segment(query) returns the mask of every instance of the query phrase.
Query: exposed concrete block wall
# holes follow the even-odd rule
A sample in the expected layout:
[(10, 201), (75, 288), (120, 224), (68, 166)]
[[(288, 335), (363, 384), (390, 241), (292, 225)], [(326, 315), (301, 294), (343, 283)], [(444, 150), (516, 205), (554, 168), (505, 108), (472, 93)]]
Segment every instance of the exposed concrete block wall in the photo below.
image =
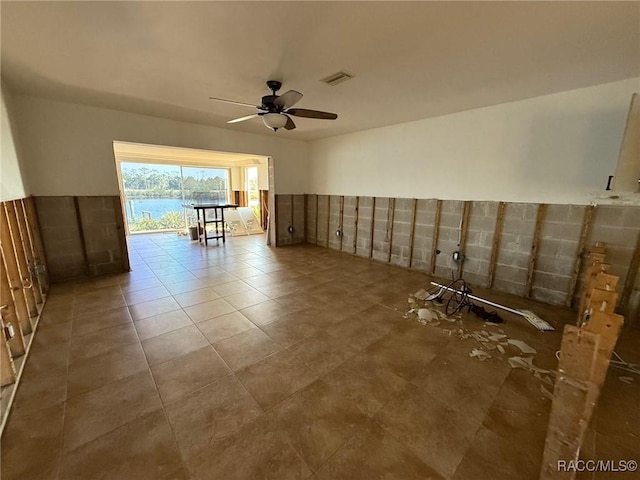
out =
[(302, 243), (305, 241), (305, 216), (306, 214), (304, 206), (305, 202), (305, 195), (296, 195), (278, 194), (275, 196), (276, 206), (276, 246), (283, 246)]
[[(590, 231), (588, 246), (597, 241), (606, 242), (606, 262), (611, 265), (610, 272), (620, 277), (618, 290), (620, 294), (629, 274), (629, 268), (640, 234), (640, 207), (598, 206), (595, 210)], [(638, 293), (632, 291), (626, 321), (640, 326), (640, 311), (636, 305), (640, 302), (637, 298)], [(577, 293), (581, 292), (582, 283), (580, 283)], [(636, 277), (636, 289), (638, 284)]]
[(337, 250), (341, 250), (342, 241), (341, 237), (336, 234), (337, 230), (342, 228), (341, 208), (342, 200), (340, 196), (330, 196), (330, 207), (328, 235), (328, 244), (330, 249)]
[(513, 203), (506, 205), (504, 216), (502, 233), (499, 245), (499, 251), (495, 271), (494, 288), (517, 295), (525, 295), (529, 263), (533, 242), (537, 211), (538, 205)]
[(319, 226), (317, 222), (318, 216), (317, 208), (319, 208), (319, 195), (307, 195), (307, 209), (306, 213), (307, 217), (306, 233), (307, 243), (318, 244), (318, 234), (317, 230)]
[(395, 201), (393, 220), (393, 226), (391, 246), (391, 264), (409, 268), (410, 262), (411, 233), (413, 218), (413, 199), (398, 198)]
[(433, 249), (433, 235), (436, 211), (437, 200), (431, 199), (432, 200), (418, 199), (416, 206), (416, 210), (414, 230), (414, 237), (412, 263), (412, 268), (424, 271), (431, 271), (431, 253)]
[(82, 243), (75, 205), (74, 197), (67, 196), (63, 197), (35, 197), (36, 208), (47, 261), (48, 272), (51, 282), (58, 282), (80, 277), (87, 275), (87, 267), (83, 256)]
[(123, 272), (122, 263), (123, 257), (127, 253), (122, 251), (121, 244), (123, 226), (119, 223), (117, 210), (120, 206), (118, 197), (110, 197), (106, 196), (94, 197), (78, 197), (78, 203), (81, 220), (90, 275), (96, 275)]
[(490, 266), (495, 229), (498, 212), (498, 202), (489, 202), (475, 201), (471, 203), (466, 243), (463, 250), (466, 257), (463, 264), (463, 276), (469, 283), (488, 287), (489, 283)]
[(372, 246), (371, 239), (371, 233), (373, 214), (373, 197), (359, 197), (358, 215), (356, 255), (369, 258)]
[(439, 233), (437, 241), (437, 254), (436, 258), (435, 275), (444, 278), (451, 279), (452, 275), (457, 276), (458, 264), (454, 262), (452, 257), (454, 252), (461, 249), (458, 244), (460, 233), (460, 225), (462, 217), (464, 201), (443, 201), (441, 211)]
[(542, 224), (534, 273), (534, 284), (532, 290), (532, 298), (555, 304), (561, 304), (565, 303), (572, 279), (582, 231), (586, 208), (585, 206), (565, 205), (547, 205), (543, 224)]
[(124, 233), (120, 219), (118, 196), (76, 197), (41, 196), (35, 198), (37, 212), (42, 234), (43, 245), (47, 256), (48, 270), (52, 283), (81, 277), (128, 271), (127, 253), (124, 238)]
[(318, 201), (317, 205), (318, 217), (316, 222), (318, 226), (317, 231), (316, 245), (328, 247), (328, 216), (330, 212), (330, 196), (324, 195), (318, 195)]
[(626, 277), (627, 270), (632, 259), (637, 240), (637, 236), (640, 231), (640, 207), (631, 207), (623, 208), (611, 206), (598, 206), (595, 210), (589, 237), (589, 246), (597, 241), (607, 242), (606, 255), (606, 262), (611, 265), (611, 273), (620, 277), (622, 283)]
[[(468, 201), (469, 214), (464, 245), (459, 245), (461, 234), (460, 226), (464, 213), (465, 201), (441, 200), (440, 217), (437, 242), (433, 239), (438, 200), (416, 199), (414, 216), (414, 199), (376, 197), (373, 213), (374, 197), (318, 196), (316, 236), (316, 195), (309, 195), (307, 202), (308, 242), (323, 246), (327, 246), (327, 212), (330, 204), (328, 244), (329, 248), (420, 271), (448, 279), (457, 275), (459, 265), (451, 257), (456, 250), (466, 255), (462, 267), (462, 275), (471, 285), (490, 286), (491, 261), (495, 257), (493, 288), (522, 296), (531, 292), (531, 297), (550, 304), (564, 305), (569, 297), (578, 255), (587, 207), (571, 205), (545, 205), (537, 234), (536, 223), (540, 206), (536, 204), (505, 203), (500, 236), (494, 253), (494, 240), (500, 203), (491, 201)], [(620, 277), (623, 286), (640, 230), (640, 207), (624, 206), (597, 206), (592, 219), (586, 247), (597, 241), (608, 243), (607, 260), (612, 263), (612, 272)], [(630, 305), (640, 304), (640, 287), (636, 286)], [(436, 253), (434, 266), (430, 265), (435, 243)], [(334, 234), (339, 227), (343, 233), (342, 238)], [(579, 281), (574, 294), (579, 296), (580, 286)], [(535, 238), (537, 250), (532, 258)], [(357, 237), (356, 232), (356, 204), (357, 208)], [(411, 235), (413, 229), (413, 249)]]
[(350, 196), (345, 196), (343, 203), (342, 239), (341, 246), (341, 251), (348, 253), (354, 253), (354, 243), (356, 239), (356, 227), (355, 223), (356, 219), (356, 205), (359, 201), (356, 197)]
[(392, 199), (386, 198), (377, 198), (374, 216), (373, 249), (372, 254), (372, 259), (388, 262), (389, 258), (389, 253), (391, 234), (391, 213)]

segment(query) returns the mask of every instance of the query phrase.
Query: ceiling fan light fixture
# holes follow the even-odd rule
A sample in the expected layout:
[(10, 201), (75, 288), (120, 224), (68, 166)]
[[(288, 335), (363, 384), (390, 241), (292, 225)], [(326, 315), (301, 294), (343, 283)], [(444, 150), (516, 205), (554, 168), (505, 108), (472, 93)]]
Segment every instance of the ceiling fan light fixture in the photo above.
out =
[(264, 124), (275, 131), (279, 128), (281, 128), (285, 126), (287, 122), (287, 116), (277, 113), (266, 113), (268, 114), (262, 115), (262, 119)]

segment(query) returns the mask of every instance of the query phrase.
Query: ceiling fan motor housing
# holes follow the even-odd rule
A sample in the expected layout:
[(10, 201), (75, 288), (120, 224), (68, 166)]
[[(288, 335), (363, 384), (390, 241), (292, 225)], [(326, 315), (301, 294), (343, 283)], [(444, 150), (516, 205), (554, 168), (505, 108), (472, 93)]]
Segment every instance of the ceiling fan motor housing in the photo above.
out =
[(277, 105), (274, 104), (275, 100), (279, 97), (276, 95), (267, 95), (262, 97), (262, 105), (265, 109), (269, 111), (269, 112), (278, 113), (280, 110)]

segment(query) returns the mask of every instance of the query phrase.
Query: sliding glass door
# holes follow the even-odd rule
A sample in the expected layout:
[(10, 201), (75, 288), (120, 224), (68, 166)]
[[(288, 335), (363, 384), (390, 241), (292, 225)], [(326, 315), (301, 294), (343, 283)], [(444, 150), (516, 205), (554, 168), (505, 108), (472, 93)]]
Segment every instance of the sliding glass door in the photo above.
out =
[(184, 230), (193, 223), (192, 210), (182, 206), (193, 201), (207, 202), (211, 201), (227, 202), (229, 198), (229, 170), (225, 168), (188, 166), (126, 162), (120, 162), (120, 168), (126, 220), (129, 233)]

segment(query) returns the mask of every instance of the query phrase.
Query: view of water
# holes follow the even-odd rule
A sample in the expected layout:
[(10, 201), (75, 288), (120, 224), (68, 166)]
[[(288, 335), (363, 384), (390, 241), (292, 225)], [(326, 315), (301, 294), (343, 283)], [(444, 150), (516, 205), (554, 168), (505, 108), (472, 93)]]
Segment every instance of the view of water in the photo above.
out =
[(133, 199), (125, 201), (125, 207), (128, 221), (141, 220), (143, 217), (143, 211), (146, 218), (150, 215), (152, 219), (157, 220), (161, 218), (166, 212), (183, 212), (182, 199), (162, 198), (149, 198), (147, 199)]

